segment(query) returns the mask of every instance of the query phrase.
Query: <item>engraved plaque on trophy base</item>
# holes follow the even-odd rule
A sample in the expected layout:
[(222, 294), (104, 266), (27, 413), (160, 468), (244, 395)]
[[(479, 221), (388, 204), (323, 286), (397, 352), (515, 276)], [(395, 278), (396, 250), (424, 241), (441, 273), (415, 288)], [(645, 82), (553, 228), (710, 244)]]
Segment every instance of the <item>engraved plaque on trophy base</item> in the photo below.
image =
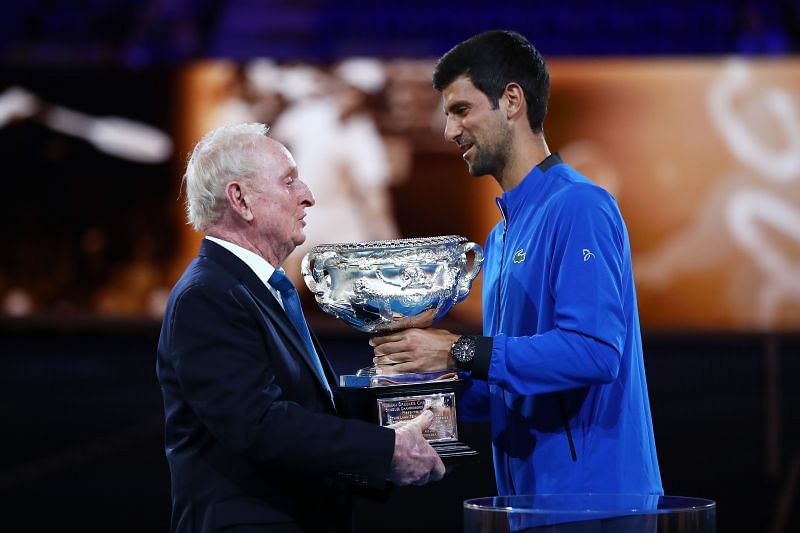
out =
[(388, 426), (395, 423), (414, 419), (424, 411), (429, 410), (434, 413), (434, 419), (431, 424), (422, 434), (429, 443), (457, 440), (458, 436), (455, 409), (455, 392), (424, 395), (383, 398), (377, 398), (379, 414), (379, 423), (383, 426)]
[(430, 376), (423, 374), (408, 374), (393, 376), (340, 376), (340, 386), (336, 391), (337, 401), (341, 414), (346, 417), (356, 418), (386, 426), (415, 418), (425, 410), (432, 410), (435, 418), (423, 435), (446, 463), (450, 463), (476, 457), (477, 452), (458, 439), (458, 432), (456, 412), (456, 395), (465, 385), (464, 381), (457, 378), (454, 372), (444, 373), (437, 373), (439, 377), (448, 373), (453, 378), (439, 381), (424, 379)]

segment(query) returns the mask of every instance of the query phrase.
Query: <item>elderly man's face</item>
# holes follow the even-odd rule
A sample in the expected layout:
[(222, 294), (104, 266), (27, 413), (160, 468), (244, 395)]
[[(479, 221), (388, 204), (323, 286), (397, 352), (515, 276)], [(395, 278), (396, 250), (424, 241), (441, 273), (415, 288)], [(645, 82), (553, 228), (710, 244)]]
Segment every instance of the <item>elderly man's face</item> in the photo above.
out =
[(314, 205), (315, 201), (311, 192), (304, 182), (299, 179), (297, 166), (290, 152), (278, 142), (265, 137), (259, 140), (259, 150), (263, 152), (264, 162), (263, 170), (252, 179), (248, 193), (253, 211), (255, 228), (260, 249), (265, 246), (282, 263), (294, 249), (305, 241), (305, 209)]

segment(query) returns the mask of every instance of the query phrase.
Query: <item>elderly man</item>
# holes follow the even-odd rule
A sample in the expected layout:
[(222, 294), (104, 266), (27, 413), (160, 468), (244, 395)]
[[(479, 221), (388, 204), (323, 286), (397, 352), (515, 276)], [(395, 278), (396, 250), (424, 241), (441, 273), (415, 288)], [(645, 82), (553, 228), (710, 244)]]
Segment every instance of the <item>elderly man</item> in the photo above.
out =
[(267, 127), (259, 123), (222, 127), (207, 134), (195, 147), (185, 174), (188, 220), (206, 235), (198, 255), (187, 268), (170, 295), (158, 347), (157, 372), (163, 394), (166, 419), (166, 453), (172, 476), (172, 531), (340, 531), (349, 529), (349, 488), (383, 487), (387, 479), (401, 485), (441, 479), (445, 471), (442, 461), (421, 435), (432, 419), (431, 412), (405, 424), (387, 428), (338, 417), (331, 392), (336, 375), (304, 319), (296, 292), (279, 266), (304, 239), (305, 209), (314, 205), (312, 194), (298, 176), (298, 168), (286, 147), (267, 137)]

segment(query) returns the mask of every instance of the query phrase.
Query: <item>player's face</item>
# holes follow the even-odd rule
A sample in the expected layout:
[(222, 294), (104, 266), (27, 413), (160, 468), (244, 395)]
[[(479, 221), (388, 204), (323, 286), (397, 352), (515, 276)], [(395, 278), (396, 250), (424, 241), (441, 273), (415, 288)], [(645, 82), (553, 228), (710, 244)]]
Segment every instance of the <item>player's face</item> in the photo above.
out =
[(442, 90), (444, 111), (447, 118), (444, 137), (458, 145), (462, 152), (462, 158), (466, 161), (470, 174), (474, 176), (489, 174), (499, 178), (508, 160), (511, 146), (511, 131), (500, 107), (494, 108), (486, 95), (476, 87), (466, 75), (462, 75)]

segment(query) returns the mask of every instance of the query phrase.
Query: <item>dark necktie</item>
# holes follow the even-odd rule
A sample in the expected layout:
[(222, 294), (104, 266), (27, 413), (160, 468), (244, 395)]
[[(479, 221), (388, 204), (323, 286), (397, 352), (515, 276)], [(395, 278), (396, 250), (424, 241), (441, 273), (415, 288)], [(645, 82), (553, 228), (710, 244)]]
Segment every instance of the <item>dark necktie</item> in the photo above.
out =
[(305, 344), (310, 354), (314, 364), (330, 396), (331, 392), (319, 357), (314, 347), (307, 324), (302, 311), (298, 294), (294, 286), (282, 270), (276, 269), (269, 279), (269, 284), (275, 288), (280, 293), (284, 309), (301, 338)]

